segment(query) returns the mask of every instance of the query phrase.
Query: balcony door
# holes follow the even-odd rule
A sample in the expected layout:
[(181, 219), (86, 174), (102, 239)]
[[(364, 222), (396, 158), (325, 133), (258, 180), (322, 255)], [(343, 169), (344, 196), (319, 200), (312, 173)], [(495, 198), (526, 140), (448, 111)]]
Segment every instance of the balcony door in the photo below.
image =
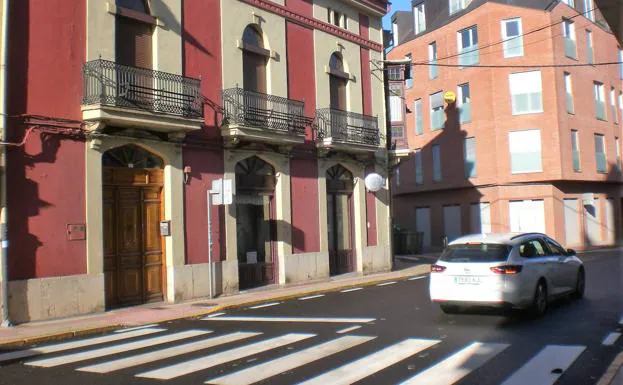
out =
[(239, 162), (236, 166), (236, 210), (237, 248), (239, 272), (239, 285), (240, 289), (255, 287), (273, 283), (275, 279), (275, 242), (276, 238), (275, 215), (275, 190), (276, 180), (274, 168), (258, 157), (253, 156)]
[(340, 54), (336, 53), (333, 53), (330, 60), (329, 66), (330, 70), (329, 76), (330, 80), (330, 105), (331, 109), (335, 109), (343, 111), (346, 111), (346, 94), (347, 78), (345, 75), (343, 62)]
[(269, 51), (264, 48), (263, 34), (257, 25), (248, 25), (245, 29), (242, 37), (243, 47), (243, 87), (245, 91), (250, 91), (244, 93), (242, 102), (245, 110), (245, 119), (247, 124), (260, 127), (264, 125), (268, 117), (269, 106), (267, 104), (267, 99), (265, 95), (267, 91), (267, 81), (266, 68), (269, 55)]
[(163, 161), (138, 146), (128, 145), (110, 150), (103, 155), (103, 168), (104, 266), (106, 307), (111, 308), (159, 301), (163, 301), (164, 273), (164, 254), (163, 241), (159, 231), (159, 225), (162, 218), (163, 186)]
[(144, 14), (149, 17), (149, 8), (146, 0), (117, 0), (117, 6), (126, 9), (130, 12), (125, 16), (117, 15), (116, 20), (115, 42), (116, 58), (116, 64), (130, 67), (117, 70), (116, 78), (118, 93), (118, 97), (138, 107), (142, 107), (151, 110), (153, 106), (153, 96), (154, 80), (150, 70), (153, 68), (153, 57), (152, 46), (153, 26), (139, 18), (130, 17), (131, 15)]
[(354, 182), (352, 174), (341, 165), (336, 165), (326, 171), (327, 195), (328, 237), (329, 259), (330, 275), (337, 275), (354, 271), (353, 234), (352, 223)]

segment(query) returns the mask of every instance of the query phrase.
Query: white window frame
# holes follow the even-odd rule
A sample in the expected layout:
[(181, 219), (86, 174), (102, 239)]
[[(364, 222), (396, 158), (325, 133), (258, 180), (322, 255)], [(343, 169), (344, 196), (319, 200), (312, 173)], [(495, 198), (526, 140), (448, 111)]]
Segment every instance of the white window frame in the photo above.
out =
[[(456, 105), (459, 110), (463, 105), (464, 104), (469, 104), (471, 109), (472, 102), (471, 99), (471, 91), (470, 84), (471, 83), (468, 82), (460, 84), (457, 87), (457, 94)], [(463, 101), (463, 89), (465, 85), (468, 91), (468, 98), (466, 102)], [(467, 123), (472, 121), (471, 116), (471, 110), (470, 113), (470, 119), (465, 121), (461, 121), (461, 123)]]
[(566, 104), (567, 111), (568, 113), (572, 113), (573, 114), (575, 110), (574, 107), (574, 103), (573, 84), (571, 74), (567, 72), (564, 72), (564, 76), (565, 90), (566, 94), (570, 95), (571, 101), (571, 106), (567, 105)]
[(391, 94), (389, 97), (390, 101), (390, 121), (394, 123), (403, 121), (403, 104), (401, 96)]
[[(474, 30), (478, 35), (477, 26), (478, 25), (473, 25), (471, 26), (463, 29), (457, 32), (457, 45), (459, 48), (459, 52), (462, 52), (466, 50), (470, 50), (478, 48), (478, 44), (477, 40), (474, 44)], [(463, 43), (462, 34), (465, 32), (469, 33), (470, 46), (464, 47), (463, 48), (462, 43)]]
[(593, 138), (598, 138), (598, 136), (601, 140), (601, 143), (605, 160), (605, 164), (606, 168), (603, 172), (598, 170), (597, 157), (598, 152), (597, 151), (597, 145), (596, 147), (597, 142), (595, 140), (595, 147), (594, 149), (595, 153), (596, 169), (595, 169), (597, 173), (604, 174), (608, 172), (607, 167), (608, 169), (608, 162), (606, 144), (605, 134), (595, 133)]
[[(509, 149), (509, 155), (511, 158), (510, 169), (512, 175), (519, 174), (534, 173), (543, 172), (542, 149), (542, 143), (541, 145), (542, 138), (540, 129), (530, 129), (524, 130), (510, 131), (508, 135)], [(512, 138), (523, 134), (527, 136), (531, 136), (528, 133), (535, 135), (535, 133), (538, 133), (539, 141), (534, 138), (527, 140), (524, 138), (520, 138), (530, 143), (529, 145), (530, 149), (534, 150), (538, 149), (540, 162), (540, 167), (528, 170), (513, 171), (512, 154), (518, 153), (519, 154), (527, 152), (525, 151), (512, 151), (520, 144), (513, 142)]]
[(616, 149), (615, 147), (616, 161), (616, 167), (620, 169), (621, 167), (621, 152), (620, 141), (619, 137), (615, 137), (615, 143)]
[[(572, 20), (564, 19), (562, 24), (563, 32), (563, 36), (570, 39), (574, 41), (577, 41), (576, 36), (575, 24)], [(569, 26), (569, 31), (564, 27)]]
[(584, 16), (588, 19), (594, 22), (595, 21), (594, 2), (593, 0), (584, 0)]
[[(434, 41), (428, 44), (428, 53), (429, 63), (437, 63), (438, 52), (437, 51), (437, 46), (436, 41)], [(439, 76), (439, 67), (431, 65), (429, 71), (429, 78), (430, 80), (435, 79)]]
[[(587, 57), (587, 61), (591, 64), (595, 63), (594, 62), (595, 54), (595, 48), (593, 42), (593, 34), (591, 30), (586, 30), (587, 47), (587, 52), (590, 47), (590, 50), (592, 54), (590, 57)], [(588, 51), (587, 56), (589, 54)]]
[[(509, 86), (511, 97), (511, 109), (513, 115), (520, 115), (537, 113), (541, 113), (544, 111), (543, 106), (543, 94), (542, 75), (540, 69), (535, 71), (531, 71), (519, 72), (509, 74)], [(524, 111), (516, 111), (516, 107), (513, 101), (513, 95), (519, 95), (529, 93), (535, 93), (538, 91), (541, 96), (540, 108), (538, 109), (535, 108)], [(527, 85), (525, 81), (513, 81), (513, 79), (518, 78), (522, 76), (530, 76), (526, 74), (532, 74), (534, 73), (538, 73), (538, 90), (530, 90), (533, 92), (515, 92), (519, 89), (523, 90)]]
[(611, 112), (613, 116), (613, 122), (618, 125), (618, 113), (616, 103), (616, 91), (614, 87), (611, 87), (610, 94), (610, 102)]
[[(441, 149), (440, 144), (433, 144), (431, 148), (433, 163), (433, 182), (441, 182), (443, 178), (442, 167), (441, 153)], [(437, 158), (435, 155), (437, 152)]]
[(393, 45), (394, 47), (398, 45), (399, 36), (398, 35), (398, 25), (396, 21), (393, 21), (392, 24), (392, 33)]
[[(425, 31), (426, 29), (425, 3), (423, 1), (413, 6), (414, 26), (414, 32), (416, 35)], [(421, 20), (420, 16), (421, 14)]]
[[(424, 121), (423, 106), (423, 102), (422, 97), (418, 99), (414, 100), (414, 129), (415, 135), (422, 135), (424, 132)], [(418, 123), (418, 118), (420, 118), (421, 126), (421, 131), (419, 134), (417, 129)], [(418, 107), (419, 104), (419, 109)]]
[[(523, 32), (522, 21), (520, 17), (509, 19), (501, 20), (501, 25), (503, 44), (503, 52), (504, 58), (520, 57), (524, 56), (523, 35), (522, 34)], [(511, 22), (518, 22), (518, 35), (515, 37), (509, 37), (507, 34), (507, 30), (506, 25)], [(509, 44), (515, 41), (520, 41), (521, 51), (519, 54), (513, 54), (507, 53), (508, 48)]]
[[(599, 82), (594, 82), (594, 98), (595, 102), (599, 102), (603, 103), (604, 107), (604, 115), (603, 120), (607, 122), (607, 116), (608, 116), (607, 112), (606, 103), (605, 86), (603, 83)], [(596, 113), (596, 118), (598, 119), (597, 115)]]
[(466, 8), (466, 5), (467, 1), (465, 0), (448, 0), (449, 8), (449, 14), (451, 15), (460, 11)]
[(573, 8), (575, 7), (575, 4), (574, 0), (562, 0), (563, 3)]
[(582, 168), (581, 163), (582, 158), (581, 156), (579, 138), (579, 134), (578, 130), (572, 129), (571, 132), (571, 137), (572, 155), (574, 150), (575, 151), (576, 151), (578, 155), (578, 169), (575, 169), (574, 165), (573, 164), (573, 158), (572, 161), (572, 168), (574, 172), (581, 172)]

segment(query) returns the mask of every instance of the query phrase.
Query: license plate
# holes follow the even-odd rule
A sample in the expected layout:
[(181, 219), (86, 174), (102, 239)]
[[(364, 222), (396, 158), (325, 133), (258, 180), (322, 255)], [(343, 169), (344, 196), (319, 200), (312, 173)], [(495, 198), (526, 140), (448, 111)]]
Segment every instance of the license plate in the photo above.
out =
[(455, 277), (455, 282), (456, 284), (465, 285), (478, 285), (482, 282), (481, 281), (480, 277), (468, 276), (457, 276), (459, 277)]

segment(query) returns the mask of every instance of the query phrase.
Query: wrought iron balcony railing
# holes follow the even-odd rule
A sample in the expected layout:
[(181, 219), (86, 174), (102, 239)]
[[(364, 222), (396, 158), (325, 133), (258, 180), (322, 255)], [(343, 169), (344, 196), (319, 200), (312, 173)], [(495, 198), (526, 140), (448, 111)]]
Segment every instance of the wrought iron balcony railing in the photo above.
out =
[(318, 139), (322, 140), (326, 138), (330, 138), (334, 141), (348, 143), (379, 146), (381, 137), (378, 127), (378, 119), (375, 117), (329, 108), (316, 110), (316, 114), (318, 129)]
[(310, 119), (305, 117), (304, 112), (304, 102), (293, 100), (282, 97), (250, 91), (237, 87), (222, 91), (224, 114), (224, 124), (236, 124), (242, 126), (252, 127), (270, 130), (282, 133), (289, 133), (301, 136), (305, 136), (305, 127), (310, 123)]
[(177, 115), (189, 118), (199, 119), (203, 117), (203, 99), (200, 93), (200, 80), (164, 72), (118, 64), (107, 60), (99, 59), (83, 64), (83, 79), (84, 85), (82, 105), (92, 105), (96, 104), (108, 106), (145, 110), (150, 112)]

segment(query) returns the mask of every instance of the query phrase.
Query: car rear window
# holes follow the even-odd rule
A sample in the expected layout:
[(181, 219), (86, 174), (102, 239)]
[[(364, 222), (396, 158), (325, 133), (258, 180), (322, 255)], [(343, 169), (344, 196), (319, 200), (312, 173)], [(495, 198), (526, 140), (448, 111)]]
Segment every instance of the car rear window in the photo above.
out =
[(489, 244), (483, 243), (481, 244), (460, 244), (448, 246), (443, 252), (440, 258), (441, 261), (450, 262), (502, 262), (506, 260), (510, 250), (510, 246), (498, 244)]

